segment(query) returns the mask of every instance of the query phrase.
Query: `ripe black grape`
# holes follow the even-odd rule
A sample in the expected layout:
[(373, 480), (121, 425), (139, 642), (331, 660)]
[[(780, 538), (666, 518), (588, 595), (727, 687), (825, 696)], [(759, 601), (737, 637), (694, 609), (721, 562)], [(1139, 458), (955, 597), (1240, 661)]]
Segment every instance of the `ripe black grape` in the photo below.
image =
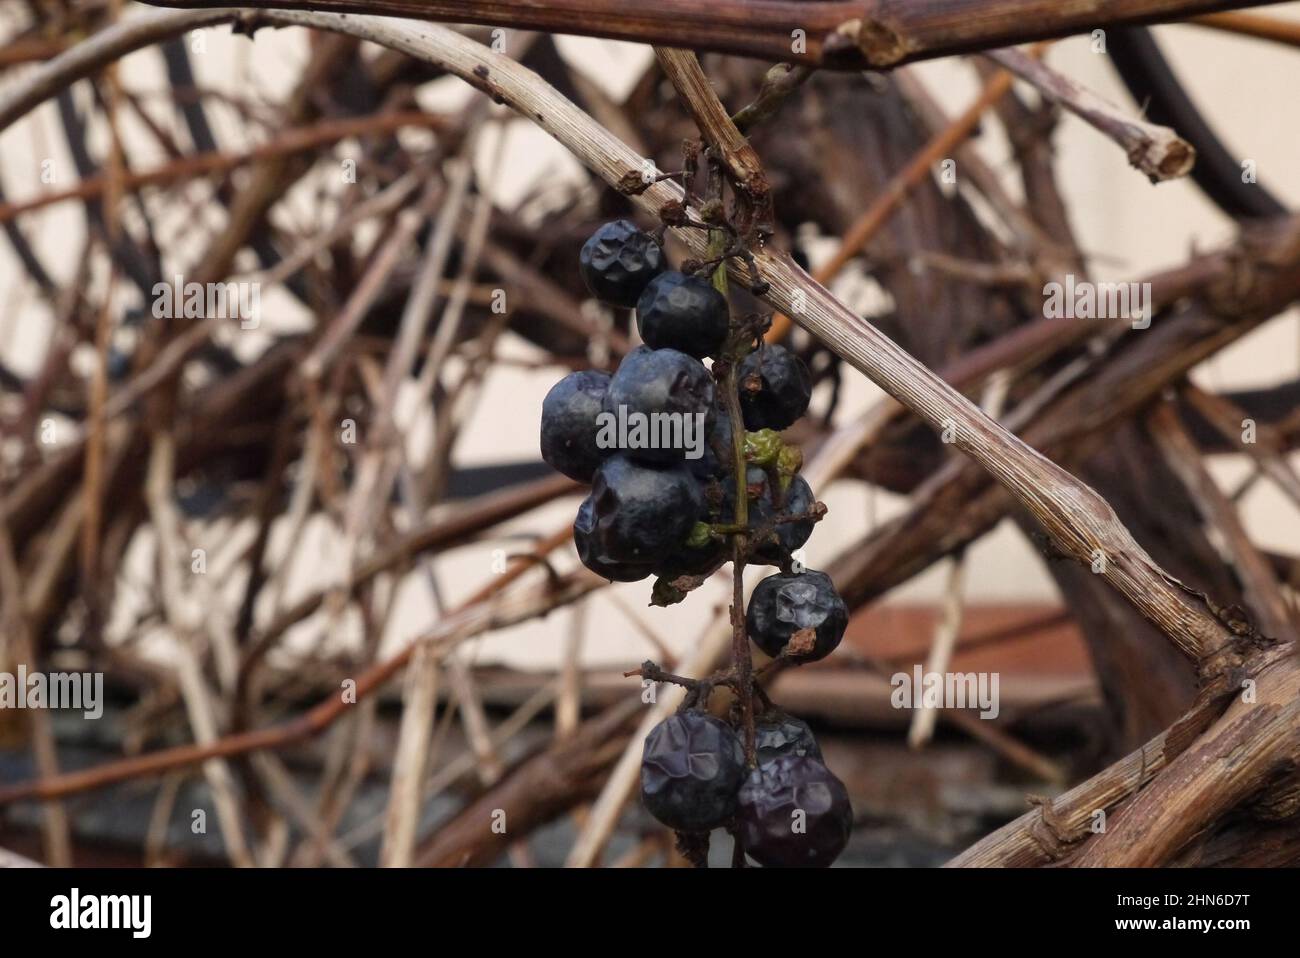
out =
[[(541, 443), (543, 458), (561, 473), (593, 486), (573, 522), (574, 543), (583, 565), (611, 581), (630, 582), (658, 576), (651, 600), (660, 605), (680, 601), (698, 582), (730, 559), (790, 568), (791, 555), (809, 539), (815, 520), (813, 491), (797, 473), (803, 458), (776, 435), (805, 413), (811, 396), (811, 376), (803, 361), (780, 345), (765, 344), (742, 358), (733, 357), (728, 299), (706, 279), (664, 269), (663, 251), (656, 238), (623, 219), (603, 225), (583, 246), (580, 269), (591, 292), (606, 303), (634, 307), (643, 345), (626, 354), (613, 375), (592, 371), (570, 374), (553, 387), (543, 405)], [(753, 716), (752, 708), (733, 708), (731, 723), (704, 712), (712, 687), (723, 680), (736, 691), (743, 672), (738, 662), (725, 678), (704, 682), (668, 677), (691, 688), (690, 709), (659, 722), (645, 738), (641, 770), (642, 801), (649, 812), (679, 834), (679, 846), (696, 864), (704, 862), (709, 829), (734, 827), (740, 847), (762, 865), (828, 865), (842, 851), (851, 829), (852, 815), (844, 785), (822, 764), (820, 750), (807, 724), (766, 703), (766, 711), (753, 726), (755, 768), (749, 769), (737, 716)], [(824, 572), (773, 575), (758, 584), (745, 615), (748, 635), (768, 655), (809, 662), (829, 655), (843, 638), (848, 610)], [(726, 373), (738, 358), (739, 394), (725, 397), (714, 384), (732, 381)], [(737, 399), (746, 435), (737, 436), (726, 407)], [(744, 336), (759, 335), (761, 325), (743, 325)], [(737, 525), (739, 506), (746, 507), (746, 529)], [(744, 469), (745, 484), (737, 490), (736, 469)], [(719, 360), (711, 372), (701, 360)]]
[(706, 279), (673, 271), (660, 273), (647, 285), (637, 301), (636, 312), (638, 328), (645, 343), (654, 348), (671, 348), (698, 358), (719, 355), (728, 334), (729, 315), (726, 298)]
[(681, 465), (655, 467), (637, 463), (622, 455), (615, 455), (605, 461), (594, 474), (590, 516), (582, 525), (588, 554), (605, 567), (612, 563), (651, 566), (681, 543), (704, 512), (704, 498), (698, 483)]
[[(638, 460), (654, 462), (676, 461), (684, 458), (688, 441), (703, 446), (708, 415), (714, 404), (714, 384), (708, 370), (696, 359), (673, 349), (652, 349), (642, 346), (627, 354), (609, 383), (604, 399), (604, 411), (645, 429), (644, 437), (650, 444), (624, 450)], [(660, 430), (665, 426), (669, 429), (667, 434)]]
[(759, 387), (757, 391), (740, 388), (740, 404), (746, 430), (768, 429), (785, 430), (804, 414), (811, 398), (812, 382), (811, 375), (806, 365), (798, 356), (778, 344), (767, 344), (745, 357), (738, 369), (742, 385), (756, 377)]
[[(797, 521), (788, 521), (775, 524), (773, 530), (776, 541), (765, 541), (756, 549), (754, 559), (779, 566), (792, 553), (803, 546), (811, 536), (815, 522), (811, 519)], [(794, 476), (786, 492), (782, 512), (791, 516), (804, 516), (809, 513), (816, 501), (808, 484), (801, 476)], [(770, 486), (755, 504), (761, 520), (771, 521), (777, 515)]]
[(607, 580), (624, 582), (639, 581), (649, 576), (653, 570), (650, 565), (642, 563), (621, 562), (607, 557), (603, 545), (603, 540), (598, 531), (593, 497), (589, 494), (580, 506), (573, 528), (575, 546), (581, 561), (589, 569)]
[(611, 378), (607, 373), (595, 370), (584, 370), (569, 374), (553, 386), (543, 401), (541, 424), (541, 453), (544, 460), (559, 472), (577, 481), (587, 483), (607, 453), (597, 446), (597, 417), (602, 411), (604, 398)]

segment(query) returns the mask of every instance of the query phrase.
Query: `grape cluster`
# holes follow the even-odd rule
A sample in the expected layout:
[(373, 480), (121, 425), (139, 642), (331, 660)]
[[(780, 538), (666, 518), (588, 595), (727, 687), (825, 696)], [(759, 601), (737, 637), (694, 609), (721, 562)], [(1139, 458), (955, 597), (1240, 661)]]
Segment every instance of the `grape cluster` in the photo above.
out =
[[(761, 327), (732, 319), (726, 297), (705, 277), (667, 269), (660, 241), (623, 219), (600, 226), (580, 253), (580, 273), (593, 296), (612, 306), (633, 308), (643, 345), (626, 354), (613, 375), (589, 369), (569, 374), (552, 388), (543, 403), (540, 442), (543, 459), (563, 474), (591, 486), (573, 525), (575, 547), (584, 566), (608, 580), (630, 582), (656, 576), (653, 604), (677, 602), (727, 561), (775, 566), (781, 571), (759, 582), (744, 618), (749, 638), (780, 665), (823, 659), (837, 647), (847, 626), (848, 610), (826, 574), (804, 569), (795, 556), (825, 511), (799, 472), (803, 457), (778, 434), (805, 414), (813, 388), (808, 368), (797, 355), (777, 344), (761, 343)], [(755, 721), (748, 762), (741, 719), (724, 721), (704, 711), (713, 682), (694, 683), (682, 709), (652, 729), (645, 740), (641, 776), (643, 804), (656, 818), (685, 837), (727, 827), (751, 859), (766, 866), (829, 865), (846, 845), (853, 818), (845, 788), (826, 767), (808, 724), (781, 712), (754, 686), (767, 708)], [(605, 438), (611, 422), (693, 422), (701, 427), (697, 442), (612, 444)], [(717, 681), (740, 691), (735, 670)]]

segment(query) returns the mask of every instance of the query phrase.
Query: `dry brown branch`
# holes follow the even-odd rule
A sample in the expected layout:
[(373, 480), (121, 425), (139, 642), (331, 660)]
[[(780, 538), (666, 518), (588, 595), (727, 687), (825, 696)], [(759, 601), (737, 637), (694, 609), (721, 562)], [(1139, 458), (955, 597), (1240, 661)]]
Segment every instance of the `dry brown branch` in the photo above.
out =
[[(836, 251), (814, 271), (813, 279), (822, 285), (831, 281), (853, 258), (863, 251), (916, 187), (931, 176), (935, 165), (943, 158), (954, 151), (974, 133), (987, 110), (1011, 89), (1013, 77), (1009, 71), (1001, 71), (987, 81), (980, 94), (960, 116), (935, 132), (925, 146), (897, 173), (844, 234)], [(780, 341), (790, 327), (790, 317), (780, 312), (775, 318), (767, 336), (769, 341)], [(1040, 54), (1043, 48), (1039, 47), (1035, 52)]]
[[(1202, 259), (1197, 265), (1152, 278), (1154, 300), (1159, 303), (1175, 288), (1180, 296), (1199, 289), (1198, 303), (1129, 340), (1130, 349), (1112, 353), (1096, 374), (1061, 394), (1033, 423), (1015, 427), (1036, 448), (1056, 453), (1084, 454), (1086, 438), (1142, 406), (1227, 341), (1239, 337), (1300, 295), (1300, 278), (1290, 265), (1300, 253), (1300, 235), (1291, 227), (1281, 232), (1245, 233), (1241, 248)], [(975, 490), (989, 481), (982, 471), (967, 463), (952, 462), (914, 492), (910, 513), (876, 533), (867, 547), (853, 550), (843, 567), (835, 565), (836, 581), (850, 602), (858, 602), (910, 576), (987, 529), (1004, 514), (1009, 499), (1002, 490), (989, 491), (992, 500), (976, 499)], [(1255, 259), (1250, 250), (1279, 254), (1272, 269), (1262, 273), (1252, 265), (1239, 274), (1240, 264)], [(1252, 313), (1246, 303), (1256, 303), (1259, 312)], [(1233, 322), (1224, 325), (1224, 316), (1232, 316)], [(1082, 563), (1090, 568), (1096, 556)]]
[(135, 50), (155, 44), (194, 29), (232, 19), (236, 11), (227, 7), (218, 9), (153, 11), (145, 15), (130, 17), (70, 48), (29, 73), (0, 100), (0, 130), (4, 129), (33, 108), (77, 80), (89, 75)]
[(422, 644), (416, 651), (407, 670), (402, 719), (397, 754), (393, 769), (381, 862), (385, 867), (408, 867), (411, 863), (419, 816), (433, 716), (437, 701), (438, 662), (431, 646)]
[(1294, 46), (1300, 47), (1300, 25), (1280, 18), (1244, 13), (1220, 13), (1204, 15), (1192, 18), (1191, 22), (1219, 30), (1265, 39)]
[(756, 151), (740, 132), (718, 99), (693, 52), (683, 50), (656, 48), (656, 57), (665, 74), (676, 89), (683, 105), (689, 110), (706, 143), (725, 166), (735, 187), (743, 196), (748, 205), (744, 215), (760, 236), (770, 236), (774, 228), (770, 185)]
[[(1265, 422), (1258, 422), (1226, 398), (1207, 392), (1189, 384), (1182, 393), (1191, 407), (1201, 414), (1232, 448), (1237, 448), (1256, 459), (1260, 469), (1300, 508), (1300, 478), (1285, 457), (1288, 444), (1284, 436)], [(1246, 441), (1249, 430), (1250, 441)]]
[[(12, 544), (6, 528), (0, 523), (0, 626), (3, 630), (4, 642), (0, 646), (0, 661), (26, 663), (35, 668), (36, 660), (29, 630), (24, 614), (23, 585)], [(42, 826), (45, 857), (52, 867), (69, 867), (73, 864), (71, 834), (67, 812), (62, 802), (52, 802), (43, 809)], [(38, 774), (44, 779), (59, 774), (59, 765), (57, 743), (52, 727), (50, 714), (45, 709), (32, 712), (32, 749)], [(14, 862), (7, 862), (0, 857), (0, 867), (23, 867), (16, 857)], [(0, 856), (9, 854), (0, 850)]]
[[(425, 867), (471, 867), (485, 865), (497, 859), (507, 848), (516, 833), (524, 834), (572, 806), (576, 798), (592, 795), (602, 773), (616, 757), (623, 744), (622, 730), (629, 729), (642, 708), (639, 698), (632, 696), (609, 708), (568, 738), (559, 740), (513, 769), (495, 788), (483, 793), (458, 813), (453, 820), (442, 825), (420, 851), (416, 863)], [(506, 832), (494, 832), (491, 824), (504, 816)]]
[[(960, 182), (970, 181), (993, 208), (1014, 237), (1019, 251), (1037, 265), (1039, 275), (1035, 279), (1053, 277), (1067, 272), (1063, 252), (1057, 249), (1049, 236), (1007, 192), (995, 173), (970, 141), (958, 144), (954, 152), (961, 172)], [(952, 126), (952, 121), (922, 81), (916, 68), (905, 68), (894, 73), (894, 80), (902, 94), (917, 113), (933, 138), (942, 135)], [(827, 278), (819, 276), (819, 281), (826, 282)]]
[[(326, 120), (302, 129), (290, 131), (262, 145), (241, 153), (212, 152), (184, 156), (150, 170), (126, 172), (120, 178), (120, 189), (131, 193), (146, 187), (188, 180), (198, 175), (221, 173), (263, 159), (312, 150), (354, 136), (389, 133), (404, 127), (443, 129), (448, 125), (445, 116), (413, 111), (398, 111), (367, 117)], [(41, 194), (29, 199), (0, 203), (0, 223), (19, 217), (27, 213), (71, 200), (96, 198), (107, 190), (107, 177), (99, 176), (65, 189)]]
[[(196, 620), (180, 575), (182, 548), (179, 517), (174, 505), (173, 482), (175, 467), (175, 442), (170, 432), (160, 431), (154, 434), (147, 475), (146, 495), (157, 540), (156, 557), (165, 618), (175, 638), (174, 669), (195, 741), (200, 746), (210, 745), (219, 738), (212, 700), (200, 667), (195, 645), (204, 620)], [(237, 867), (250, 867), (254, 864), (242, 831), (230, 768), (224, 762), (213, 759), (203, 763), (203, 772), (212, 790), (214, 803), (227, 854)]]
[(1255, 676), (1255, 683), (1234, 702), (1220, 720), (1169, 764), (1165, 772), (1124, 807), (1105, 831), (1090, 842), (1073, 864), (1083, 867), (1153, 867), (1170, 861), (1191, 839), (1233, 808), (1271, 783), (1277, 771), (1291, 768), (1300, 742), (1300, 670), (1296, 666), (1293, 649), (1284, 658), (1264, 668)]
[(984, 838), (949, 862), (946, 867), (1030, 867), (1060, 860), (1095, 833), (1092, 826), (1103, 821), (1096, 813), (1106, 813), (1148, 784), (1196, 739), (1216, 718), (1222, 703), (1207, 701), (1199, 704), (1176, 724), (1118, 762), (1055, 799), (1031, 799), (1035, 808)]
[[(884, 68), (915, 60), (1060, 36), (1104, 27), (1175, 20), (1260, 3), (1249, 0), (967, 0), (725, 0), (703, 6), (693, 0), (657, 0), (639, 5), (634, 12), (618, 0), (554, 0), (545, 4), (511, 0), (484, 3), (465, 0), (267, 0), (254, 0), (249, 6), (412, 17), (458, 23), (509, 24), (522, 29), (581, 34), (704, 51), (714, 51), (842, 69)], [(214, 0), (147, 0), (160, 6), (215, 7)], [(794, 47), (795, 30), (803, 31), (804, 44)]]
[(1046, 98), (1063, 106), (1122, 147), (1132, 165), (1144, 173), (1154, 182), (1181, 177), (1189, 173), (1195, 161), (1195, 149), (1173, 130), (1130, 116), (1092, 91), (1019, 50), (994, 50), (987, 55), (1001, 66), (1032, 85)]
[(1245, 596), (1262, 629), (1272, 637), (1293, 641), (1297, 638), (1294, 622), (1271, 567), (1250, 541), (1234, 507), (1221, 492), (1201, 460), (1199, 451), (1171, 406), (1163, 403), (1150, 416), (1149, 423), (1153, 436), (1173, 470), (1182, 481), (1201, 511), (1203, 520), (1218, 530), (1224, 539), (1224, 545), (1243, 583)]
[[(304, 714), (286, 723), (255, 731), (226, 736), (206, 745), (186, 745), (154, 752), (83, 771), (61, 774), (52, 778), (0, 787), (0, 806), (31, 799), (47, 800), (196, 764), (212, 759), (230, 757), (258, 750), (280, 748), (316, 735), (349, 712), (352, 702), (340, 693), (322, 702)], [(402, 651), (356, 677), (355, 702), (361, 702), (405, 669), (416, 648), (427, 642), (444, 651), (474, 635), (507, 626), (576, 600), (604, 583), (585, 573), (566, 578), (555, 590), (549, 585), (513, 593), (495, 602), (477, 602), (449, 616)]]

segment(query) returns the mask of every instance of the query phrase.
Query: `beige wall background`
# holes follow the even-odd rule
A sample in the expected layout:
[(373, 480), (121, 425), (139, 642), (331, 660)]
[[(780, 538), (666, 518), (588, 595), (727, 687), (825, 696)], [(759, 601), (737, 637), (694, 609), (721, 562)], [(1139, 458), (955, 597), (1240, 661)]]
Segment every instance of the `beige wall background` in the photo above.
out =
[[(1099, 280), (1130, 280), (1230, 240), (1233, 226), (1188, 181), (1153, 185), (1128, 166), (1120, 150), (1068, 114), (1057, 133), (1058, 172), (1079, 235)], [(1260, 180), (1285, 201), (1300, 209), (1300, 51), (1192, 26), (1158, 27), (1157, 36), (1182, 79), (1232, 150), (1257, 164)], [(652, 653), (626, 617), (634, 613), (672, 648), (686, 649), (726, 599), (726, 588), (714, 582), (674, 609), (645, 611), (648, 583), (618, 585), (575, 609), (476, 642), (471, 657), (537, 668), (552, 666), (567, 643), (579, 641), (587, 664), (621, 666)], [(253, 115), (287, 90), (307, 54), (304, 32), (259, 30), (255, 43), (213, 27), (188, 37), (199, 82), (235, 97), (252, 97)], [(540, 401), (561, 372), (503, 366), (489, 375), (476, 413), (459, 446), (458, 464), (467, 466), (536, 457)], [(561, 183), (577, 170), (573, 160), (540, 131), (520, 120), (487, 130), (478, 145), (476, 163), (502, 203), (512, 204), (541, 176)], [(49, 103), (0, 135), (0, 178), (11, 200), (71, 185), (76, 174), (63, 146), (55, 109)], [(1055, 590), (1037, 557), (1015, 530), (1005, 524), (968, 552), (967, 593), (971, 601), (1056, 602)], [(1198, 382), (1215, 390), (1265, 385), (1300, 376), (1300, 312), (1293, 309), (1195, 371)], [(49, 314), (25, 283), (8, 245), (0, 242), (0, 357), (20, 373), (35, 371), (48, 345)], [(809, 566), (817, 567), (904, 506), (904, 500), (853, 480), (815, 491), (832, 512), (807, 546)], [(527, 515), (505, 528), (503, 537), (438, 556), (433, 563), (444, 601), (453, 603), (490, 576), (495, 550), (519, 548), (508, 536), (547, 532), (572, 521), (579, 497)], [(647, 48), (607, 41), (562, 37), (560, 47), (573, 64), (620, 99), (650, 55)], [(293, 571), (283, 602), (340, 576), (344, 550), (334, 530), (316, 522), (296, 555), (285, 556), (282, 536), (271, 548)], [(27, 217), (25, 229), (44, 259), (65, 280), (75, 275), (82, 243), (82, 213), (70, 203)], [(1251, 535), (1264, 546), (1291, 552), (1300, 536), (1300, 516), (1265, 482), (1244, 499), (1244, 518)], [(1129, 100), (1105, 57), (1093, 52), (1088, 38), (1072, 38), (1055, 45), (1048, 62), (1119, 104)], [(337, 165), (349, 152), (344, 142), (294, 194), (285, 214), (300, 229), (322, 219), (323, 198), (360, 187), (344, 183)], [(313, 320), (291, 298), (264, 288), (262, 329), (226, 333), (241, 355), (257, 355), (275, 334), (309, 327)], [(197, 222), (181, 203), (156, 222), (168, 272), (184, 272), (216, 220)], [(209, 566), (223, 591), (237, 597), (242, 579), (226, 572), (252, 530), (220, 522), (189, 527), (190, 539), (209, 550)], [(399, 583), (397, 611), (385, 641), (390, 647), (407, 641), (439, 614), (422, 577)], [(978, 93), (974, 70), (961, 60), (942, 60), (916, 68), (953, 116)], [(217, 104), (212, 115), (223, 147), (248, 148), (275, 132)], [(290, 636), (289, 651), (317, 642), (324, 626), (329, 646), (354, 647), (358, 623), (317, 618), (301, 625)], [(161, 91), (165, 74), (156, 51), (141, 51), (123, 61), (123, 77), (136, 90)], [(141, 533), (122, 572), (138, 597), (152, 575), (153, 541)], [(979, 145), (1014, 195), (1019, 191), (1005, 140), (990, 122)], [(428, 412), (408, 401), (400, 408), (412, 454), (420, 457), (433, 441)], [(418, 91), (429, 109), (452, 110), (472, 95), (459, 81), (445, 79)], [(893, 593), (886, 601), (931, 601), (941, 589), (945, 571), (939, 566)], [(145, 167), (162, 160), (139, 125), (128, 117), (123, 136), (133, 165)], [(850, 417), (881, 397), (877, 387), (850, 371), (841, 414)], [(1211, 464), (1217, 478), (1229, 489), (1248, 469), (1237, 457), (1220, 457)], [(534, 347), (511, 336), (502, 355), (539, 359)], [(179, 121), (155, 100), (151, 113), (187, 143)], [(846, 280), (842, 294), (880, 300), (859, 281)], [(1270, 14), (1300, 20), (1300, 2), (1270, 8)], [(91, 128), (91, 147), (104, 147), (106, 130)], [(123, 632), (133, 610), (119, 608), (116, 628)], [(165, 656), (168, 643), (153, 635), (145, 640)], [(44, 161), (52, 162), (54, 182), (40, 180)], [(360, 230), (358, 248), (373, 239), (373, 231)], [(60, 424), (59, 442), (71, 438), (70, 425)], [(1, 91), (20, 73), (11, 71), (0, 80)], [(16, 21), (0, 18), (0, 34)], [(577, 562), (569, 549), (558, 562)], [(426, 133), (402, 131), (417, 142)], [(140, 305), (124, 294), (121, 305)]]

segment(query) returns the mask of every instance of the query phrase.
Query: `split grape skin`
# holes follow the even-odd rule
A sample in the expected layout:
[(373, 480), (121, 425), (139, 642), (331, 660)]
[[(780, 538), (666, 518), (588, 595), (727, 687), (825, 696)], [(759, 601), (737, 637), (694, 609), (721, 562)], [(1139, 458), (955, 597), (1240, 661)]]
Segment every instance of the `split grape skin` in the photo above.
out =
[(847, 626), (848, 615), (846, 606), (836, 591), (829, 577), (821, 572), (809, 570), (800, 573), (772, 575), (760, 582), (752, 594), (747, 613), (747, 629), (751, 640), (769, 656), (778, 657), (798, 632), (813, 630), (814, 641), (812, 648), (802, 652), (790, 653), (790, 657), (806, 662), (825, 658), (839, 645)]

